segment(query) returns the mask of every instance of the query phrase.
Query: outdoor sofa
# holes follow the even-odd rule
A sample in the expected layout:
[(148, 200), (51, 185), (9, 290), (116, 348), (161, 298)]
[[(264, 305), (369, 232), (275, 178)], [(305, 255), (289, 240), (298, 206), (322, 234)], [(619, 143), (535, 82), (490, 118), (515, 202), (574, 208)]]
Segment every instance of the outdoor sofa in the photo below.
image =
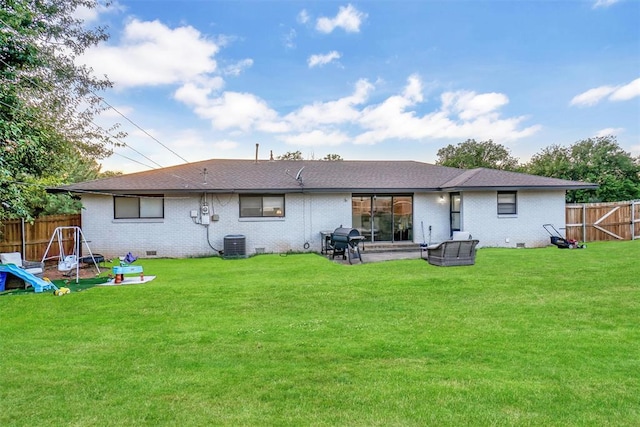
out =
[(477, 240), (448, 240), (437, 244), (431, 245), (426, 248), (427, 256), (427, 260), (430, 264), (438, 266), (450, 266), (473, 265), (475, 264), (476, 247), (479, 241)]

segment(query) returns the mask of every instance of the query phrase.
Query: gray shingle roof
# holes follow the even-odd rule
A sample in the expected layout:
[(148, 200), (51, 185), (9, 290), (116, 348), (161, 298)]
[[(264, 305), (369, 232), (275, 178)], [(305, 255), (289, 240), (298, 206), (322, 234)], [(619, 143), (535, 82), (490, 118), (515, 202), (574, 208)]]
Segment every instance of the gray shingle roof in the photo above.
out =
[(598, 185), (586, 183), (532, 175), (484, 168), (479, 168), (465, 171), (453, 179), (447, 182), (442, 184), (442, 188), (451, 191), (459, 190), (479, 189), (520, 188), (545, 188), (549, 189), (553, 188), (562, 189), (594, 188)]
[[(263, 192), (333, 192), (337, 191), (362, 192), (453, 191), (466, 189), (503, 188), (552, 188), (565, 189), (596, 188), (593, 184), (487, 169), (465, 170), (412, 161), (266, 161), (213, 159), (198, 162), (67, 185), (53, 189), (52, 191), (133, 193), (204, 192), (233, 192), (240, 193)], [(301, 182), (295, 179), (300, 171)]]

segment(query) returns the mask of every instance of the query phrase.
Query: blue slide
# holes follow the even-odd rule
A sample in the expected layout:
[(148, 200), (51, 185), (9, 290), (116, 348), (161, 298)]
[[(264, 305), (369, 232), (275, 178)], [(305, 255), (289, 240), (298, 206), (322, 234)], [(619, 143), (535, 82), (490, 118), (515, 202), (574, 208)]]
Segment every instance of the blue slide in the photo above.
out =
[[(9, 273), (23, 280), (33, 286), (35, 293), (43, 292), (45, 290), (57, 290), (58, 288), (52, 283), (44, 280), (20, 268), (13, 264), (0, 264), (0, 276), (4, 276)], [(1, 281), (4, 289), (4, 281), (7, 277), (0, 277), (0, 283)]]

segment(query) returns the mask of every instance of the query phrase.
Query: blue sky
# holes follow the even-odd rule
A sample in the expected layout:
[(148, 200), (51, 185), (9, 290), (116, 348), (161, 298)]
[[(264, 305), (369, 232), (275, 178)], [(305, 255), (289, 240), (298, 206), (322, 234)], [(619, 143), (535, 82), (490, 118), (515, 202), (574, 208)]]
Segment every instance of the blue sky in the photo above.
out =
[(435, 163), (438, 149), (470, 139), (480, 141), (490, 139), (505, 146), (523, 162), (550, 144), (568, 145), (586, 138), (613, 133), (624, 150), (640, 156), (640, 0), (508, 1), (291, 1), (119, 0), (108, 9), (77, 12), (90, 25), (107, 25), (111, 38), (79, 59), (100, 75), (107, 74), (115, 86), (104, 94), (105, 100), (127, 118), (107, 110), (99, 120), (105, 127), (117, 121), (128, 134), (126, 145), (103, 163), (103, 169), (128, 172), (213, 158), (254, 159), (257, 142), (261, 159), (299, 150), (306, 159), (319, 159), (332, 152), (348, 160), (414, 160)]

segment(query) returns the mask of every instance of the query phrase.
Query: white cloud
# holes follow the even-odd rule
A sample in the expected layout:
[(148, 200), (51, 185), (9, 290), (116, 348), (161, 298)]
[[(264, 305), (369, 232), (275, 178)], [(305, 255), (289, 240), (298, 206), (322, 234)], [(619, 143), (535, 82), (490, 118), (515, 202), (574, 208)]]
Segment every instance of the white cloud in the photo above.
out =
[(614, 92), (616, 88), (611, 86), (601, 86), (597, 88), (590, 89), (576, 96), (571, 100), (570, 105), (583, 106), (591, 106), (596, 104)]
[(640, 96), (640, 78), (638, 78), (625, 85), (613, 86), (602, 86), (588, 90), (576, 96), (571, 100), (570, 105), (583, 106), (592, 106), (598, 103), (608, 97), (608, 101), (626, 101)]
[(312, 147), (333, 146), (337, 146), (348, 142), (350, 138), (345, 133), (338, 131), (326, 132), (319, 130), (314, 130), (310, 132), (282, 137), (281, 140), (290, 145), (297, 146), (308, 146)]
[(627, 84), (619, 87), (613, 92), (609, 98), (612, 101), (624, 101), (629, 100), (636, 97), (640, 97), (640, 78), (639, 78)]
[[(213, 127), (218, 130), (247, 132), (256, 131), (281, 135), (277, 138), (289, 144), (311, 146), (344, 144), (350, 141), (357, 144), (374, 144), (387, 140), (419, 140), (427, 138), (448, 139), (463, 139), (470, 138), (509, 141), (533, 135), (541, 128), (537, 125), (522, 128), (522, 123), (528, 118), (524, 116), (502, 118), (499, 110), (509, 102), (508, 97), (500, 93), (478, 93), (471, 91), (446, 92), (440, 95), (441, 107), (420, 116), (417, 112), (424, 102), (423, 85), (419, 75), (408, 76), (406, 84), (398, 94), (389, 96), (378, 104), (368, 104), (369, 98), (375, 87), (365, 79), (358, 80), (351, 95), (325, 102), (313, 102), (283, 116), (269, 106), (266, 101), (251, 93), (225, 92), (218, 97), (203, 87), (185, 84), (176, 94), (176, 98), (193, 107), (196, 114), (211, 121)], [(354, 137), (348, 137), (347, 129), (356, 132)]]
[(606, 128), (596, 132), (595, 136), (598, 137), (605, 137), (611, 135), (617, 136), (618, 135), (624, 132), (625, 128)]
[(320, 54), (311, 55), (308, 60), (308, 65), (310, 69), (317, 66), (322, 66), (341, 58), (341, 54), (336, 51), (332, 51), (324, 55)]
[(247, 93), (229, 92), (224, 92), (221, 97), (208, 100), (206, 104), (198, 106), (195, 110), (200, 117), (210, 119), (214, 128), (221, 130), (236, 128), (247, 131), (252, 128), (261, 129), (277, 129), (273, 122), (277, 121), (278, 115), (274, 110), (270, 109), (265, 101), (252, 94)]
[(284, 46), (288, 49), (294, 49), (296, 46), (296, 42), (295, 42), (297, 35), (296, 29), (291, 28), (288, 33), (283, 36), (283, 42)]
[(310, 20), (310, 16), (305, 8), (297, 15), (297, 21), (302, 24), (306, 24)]
[(423, 95), (423, 86), (419, 76), (414, 74), (408, 78), (408, 83), (403, 92), (403, 97), (414, 102), (422, 102), (424, 98)]
[(310, 105), (306, 105), (285, 117), (285, 121), (292, 124), (295, 129), (307, 129), (322, 125), (335, 125), (355, 121), (360, 117), (361, 113), (355, 107), (364, 103), (367, 99), (369, 94), (374, 88), (365, 78), (357, 82), (355, 90), (352, 95), (334, 101), (324, 102), (316, 102)]
[(222, 88), (224, 84), (223, 80), (219, 77), (215, 77), (210, 79), (202, 80), (198, 83), (194, 82), (189, 82), (181, 86), (174, 94), (174, 98), (188, 105), (198, 107), (203, 107), (207, 106), (209, 97), (213, 92)]
[(612, 6), (614, 4), (619, 2), (619, 0), (596, 0), (593, 6), (594, 9), (599, 8), (604, 8)]
[(199, 31), (190, 26), (185, 26), (172, 29), (157, 21), (146, 21), (132, 20), (125, 27), (121, 45), (117, 46), (101, 45), (87, 51), (80, 59), (94, 69), (97, 75), (106, 75), (120, 88), (136, 86), (150, 86), (186, 82), (216, 71), (217, 65), (213, 58), (219, 49), (218, 44), (205, 38)]
[(366, 107), (363, 111), (359, 124), (367, 130), (354, 138), (355, 144), (374, 144), (389, 139), (402, 139), (417, 140), (427, 138), (472, 138), (506, 140), (513, 140), (532, 135), (541, 128), (537, 125), (519, 129), (526, 117), (501, 118), (498, 110), (509, 101), (505, 95), (496, 93), (478, 94), (468, 91), (448, 92), (441, 95), (442, 106), (440, 110), (420, 116), (410, 108), (422, 101), (420, 97), (409, 97), (415, 93), (408, 88), (418, 85), (417, 76), (411, 76), (402, 95), (392, 96), (378, 105)]
[(86, 24), (92, 23), (98, 21), (101, 15), (112, 13), (116, 13), (125, 11), (126, 9), (124, 6), (119, 4), (118, 1), (115, 1), (108, 6), (103, 3), (98, 2), (95, 7), (90, 8), (83, 5), (78, 6), (73, 13), (73, 18), (82, 20)]
[(324, 33), (331, 33), (337, 28), (341, 28), (347, 32), (359, 32), (361, 24), (368, 15), (358, 10), (350, 4), (349, 5), (340, 7), (337, 15), (333, 18), (323, 17), (317, 19), (316, 26), (317, 30)]
[(253, 66), (253, 59), (244, 59), (233, 64), (229, 65), (224, 68), (223, 73), (229, 75), (237, 76), (241, 74), (244, 70)]
[(508, 103), (508, 99), (504, 94), (494, 93), (477, 94), (471, 91), (446, 92), (442, 97), (443, 105), (443, 110), (457, 115), (461, 120), (469, 120), (486, 115), (493, 114), (495, 111)]

